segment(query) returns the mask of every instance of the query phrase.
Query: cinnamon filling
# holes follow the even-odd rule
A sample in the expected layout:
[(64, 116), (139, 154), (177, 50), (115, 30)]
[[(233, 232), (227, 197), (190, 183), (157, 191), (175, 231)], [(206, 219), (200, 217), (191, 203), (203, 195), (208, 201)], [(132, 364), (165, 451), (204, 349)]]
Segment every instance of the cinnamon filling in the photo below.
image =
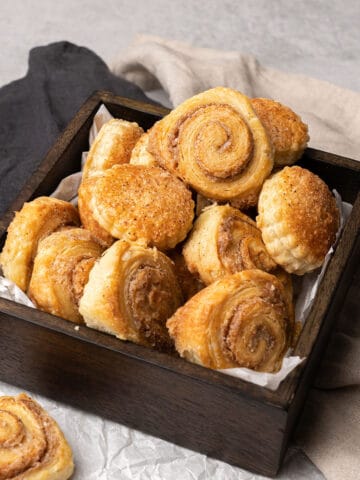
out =
[(0, 448), (11, 448), (21, 444), (25, 434), (24, 426), (21, 420), (11, 413), (6, 411), (0, 410)]
[(85, 257), (77, 262), (74, 268), (71, 273), (72, 278), (70, 283), (72, 291), (71, 290), (73, 300), (76, 305), (79, 305), (80, 300), (83, 294), (84, 287), (88, 281), (90, 272), (94, 264), (96, 259), (93, 257)]
[(253, 155), (254, 143), (251, 131), (238, 112), (230, 106), (225, 104), (215, 104), (209, 103), (185, 114), (177, 123), (168, 137), (168, 148), (173, 158), (175, 169), (179, 163), (180, 155), (185, 158), (185, 161), (195, 159), (197, 165), (205, 175), (214, 181), (232, 180), (246, 168)]
[(170, 280), (166, 272), (152, 265), (141, 265), (130, 277), (128, 289), (127, 302), (135, 325), (146, 344), (159, 347), (164, 350), (170, 349), (172, 345), (166, 326), (166, 320), (173, 314), (177, 307), (171, 288)]
[(276, 265), (267, 252), (261, 238), (261, 233), (257, 228), (245, 219), (232, 215), (223, 220), (219, 228), (217, 241), (219, 256), (223, 264), (230, 273), (235, 273), (247, 269), (252, 269), (257, 268), (266, 271), (268, 271), (276, 267)]
[[(261, 296), (244, 302), (238, 305), (226, 324), (223, 328), (222, 337), (223, 348), (226, 355), (239, 366), (261, 371), (276, 371), (279, 366), (279, 362), (287, 346), (286, 318), (284, 318), (284, 312), (283, 305), (281, 305), (282, 311), (278, 310), (278, 305), (274, 297), (274, 305), (268, 298), (266, 301), (261, 299)], [(268, 368), (272, 365), (271, 369)]]

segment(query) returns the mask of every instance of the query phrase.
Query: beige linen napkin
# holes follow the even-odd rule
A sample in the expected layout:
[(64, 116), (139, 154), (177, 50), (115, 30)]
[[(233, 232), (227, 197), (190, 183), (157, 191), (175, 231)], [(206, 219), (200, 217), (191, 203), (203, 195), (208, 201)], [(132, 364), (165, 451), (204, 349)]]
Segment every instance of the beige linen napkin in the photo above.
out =
[[(289, 74), (260, 65), (254, 57), (235, 52), (227, 52), (193, 47), (182, 43), (149, 36), (139, 36), (131, 47), (113, 62), (112, 71), (135, 83), (148, 92), (164, 89), (174, 107), (190, 96), (215, 86), (225, 86), (235, 88), (252, 97), (269, 97), (288, 105), (299, 114), (309, 125), (312, 147), (360, 160), (360, 94), (346, 90), (326, 82), (299, 75)], [(350, 290), (336, 330), (333, 335), (318, 379), (310, 394), (295, 438), (310, 458), (329, 480), (358, 479), (360, 470), (360, 326), (358, 293), (360, 284), (359, 272)]]

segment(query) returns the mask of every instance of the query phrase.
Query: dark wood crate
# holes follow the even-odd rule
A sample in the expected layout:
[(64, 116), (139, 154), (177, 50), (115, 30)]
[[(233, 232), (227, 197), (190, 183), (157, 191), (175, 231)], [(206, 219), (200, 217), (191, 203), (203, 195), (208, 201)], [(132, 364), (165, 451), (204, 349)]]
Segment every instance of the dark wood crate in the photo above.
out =
[[(121, 341), (116, 338), (83, 326), (77, 331), (72, 323), (46, 313), (0, 298), (0, 379), (102, 416), (232, 464), (269, 476), (276, 475), (318, 364), (355, 268), (359, 263), (360, 243), (359, 239), (360, 209), (359, 180), (360, 164), (353, 160), (308, 148), (300, 163), (319, 175), (332, 188), (336, 188), (345, 200), (355, 204), (323, 279), (315, 301), (306, 321), (294, 353), (308, 359), (286, 378), (275, 392), (144, 347)], [(88, 133), (93, 117), (102, 102), (114, 116), (137, 122), (146, 129), (169, 110), (115, 96), (106, 92), (97, 92), (86, 102), (47, 155), (36, 173), (32, 176), (0, 223), (1, 249), (5, 239), (7, 227), (13, 217), (13, 212), (20, 209), (25, 201), (51, 193), (62, 178), (80, 169), (81, 152), (88, 150)]]

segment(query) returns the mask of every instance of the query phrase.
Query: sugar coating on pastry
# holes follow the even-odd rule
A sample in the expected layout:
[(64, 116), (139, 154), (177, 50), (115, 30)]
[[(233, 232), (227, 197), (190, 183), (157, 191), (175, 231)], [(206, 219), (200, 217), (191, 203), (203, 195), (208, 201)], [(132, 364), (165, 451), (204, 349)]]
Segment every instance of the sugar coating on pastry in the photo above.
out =
[(4, 396), (0, 398), (0, 479), (47, 480), (66, 480), (71, 477), (74, 467), (71, 449), (57, 424), (40, 405), (23, 392), (15, 397)]
[(123, 238), (132, 241), (141, 240), (147, 245), (167, 250), (171, 248), (184, 239), (191, 228), (194, 215), (194, 203), (190, 192), (182, 181), (161, 168), (127, 164), (115, 166), (94, 178), (85, 179), (79, 191), (79, 209), (82, 221), (87, 222), (86, 228), (92, 228), (81, 211), (86, 204), (87, 213), (107, 232), (112, 236), (119, 239)]
[(86, 160), (83, 171), (83, 179), (92, 174), (105, 170), (117, 164), (129, 163), (130, 159), (131, 153), (137, 141), (143, 133), (143, 129), (135, 122), (130, 122), (120, 119), (113, 119), (102, 126), (91, 147)]
[(307, 170), (297, 166), (286, 167), (268, 179), (264, 184), (259, 198), (257, 224), (261, 231), (264, 243), (272, 258), (288, 272), (302, 275), (321, 266), (329, 249), (334, 242), (339, 225), (339, 213), (335, 199), (327, 186), (318, 176)]
[(274, 147), (274, 164), (279, 166), (284, 165), (289, 165), (295, 163), (302, 155), (309, 141), (308, 128), (298, 115), (288, 107), (268, 98), (253, 98), (251, 103), (257, 115), (269, 134), (272, 143)]
[(50, 197), (39, 197), (34, 200), (24, 204), (20, 211), (15, 213), (15, 216), (8, 228), (7, 237), (4, 248), (0, 257), (0, 263), (5, 277), (12, 281), (25, 292), (27, 290), (30, 280), (34, 260), (39, 242), (48, 235), (64, 227), (81, 225), (77, 209), (70, 203)]

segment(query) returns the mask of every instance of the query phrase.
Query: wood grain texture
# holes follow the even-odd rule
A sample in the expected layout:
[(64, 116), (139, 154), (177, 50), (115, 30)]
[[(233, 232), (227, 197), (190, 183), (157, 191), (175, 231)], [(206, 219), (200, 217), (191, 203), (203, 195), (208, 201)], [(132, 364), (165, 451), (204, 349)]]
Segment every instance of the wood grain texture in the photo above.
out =
[[(271, 391), (232, 377), (187, 362), (177, 357), (125, 342), (105, 334), (81, 326), (79, 331), (74, 330), (74, 325), (62, 319), (0, 298), (0, 379), (73, 405), (222, 460), (265, 475), (275, 475), (304, 402), (308, 390), (355, 268), (359, 263), (360, 198), (359, 194), (360, 164), (350, 159), (308, 149), (299, 164), (317, 174), (332, 188), (336, 188), (345, 200), (355, 204), (321, 284), (320, 289), (295, 350), (295, 354), (308, 357), (306, 361), (284, 381), (276, 392)], [(113, 115), (129, 121), (137, 121), (145, 130), (169, 110), (115, 96), (107, 92), (97, 92), (84, 105), (63, 133), (0, 222), (0, 247), (5, 241), (5, 231), (13, 216), (13, 211), (19, 209), (24, 202), (37, 196), (50, 194), (62, 177), (79, 170), (82, 152), (88, 149), (88, 132), (94, 115), (101, 103), (105, 104)]]

